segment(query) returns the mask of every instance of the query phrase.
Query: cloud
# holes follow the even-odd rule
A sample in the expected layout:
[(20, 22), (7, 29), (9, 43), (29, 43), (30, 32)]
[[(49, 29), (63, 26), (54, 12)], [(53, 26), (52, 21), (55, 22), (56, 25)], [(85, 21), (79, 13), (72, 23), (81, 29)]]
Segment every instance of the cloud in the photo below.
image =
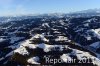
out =
[(0, 14), (0, 15), (7, 16), (22, 15), (33, 14), (33, 11), (31, 10), (29, 10), (22, 5), (20, 4), (15, 7), (13, 8), (15, 9), (6, 9), (1, 13)]
[[(32, 0), (20, 0), (22, 1), (18, 0), (0, 0), (0, 16), (4, 15), (2, 16), (13, 15), (18, 15), (31, 14), (34, 12), (31, 10), (34, 10), (26, 7), (26, 3), (30, 2)], [(23, 3), (23, 1), (24, 1), (24, 2)]]
[(13, 3), (14, 0), (0, 0), (0, 4), (1, 6), (10, 5), (12, 3)]

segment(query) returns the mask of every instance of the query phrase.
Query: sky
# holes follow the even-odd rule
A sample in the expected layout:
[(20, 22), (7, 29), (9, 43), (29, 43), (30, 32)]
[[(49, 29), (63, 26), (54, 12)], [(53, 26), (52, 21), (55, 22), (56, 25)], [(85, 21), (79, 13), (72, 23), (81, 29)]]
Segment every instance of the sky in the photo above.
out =
[(0, 16), (11, 15), (21, 15), (32, 14), (36, 14), (51, 13), (67, 13), (79, 11), (84, 10), (91, 9), (100, 8), (100, 0), (0, 0)]

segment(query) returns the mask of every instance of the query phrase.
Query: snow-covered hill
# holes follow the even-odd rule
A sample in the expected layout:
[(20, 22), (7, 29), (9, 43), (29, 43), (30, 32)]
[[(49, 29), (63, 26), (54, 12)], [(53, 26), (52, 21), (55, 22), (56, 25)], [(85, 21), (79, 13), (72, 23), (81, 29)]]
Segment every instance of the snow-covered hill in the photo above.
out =
[[(100, 66), (100, 17), (98, 16), (79, 17), (77, 14), (78, 17), (69, 16), (61, 15), (58, 17), (56, 17), (52, 15), (44, 15), (42, 16), (28, 17), (24, 19), (25, 18), (19, 18), (15, 17), (19, 20), (15, 20), (0, 24), (0, 65), (5, 65), (9, 66), (13, 65), (17, 66), (19, 65), (23, 66), (29, 65), (29, 66), (33, 65), (37, 65), (36, 64), (40, 66), (42, 65), (61, 66), (62, 64), (65, 66), (72, 66), (70, 65), (83, 66), (89, 65), (92, 66)], [(50, 60), (51, 61), (46, 61), (46, 60)]]

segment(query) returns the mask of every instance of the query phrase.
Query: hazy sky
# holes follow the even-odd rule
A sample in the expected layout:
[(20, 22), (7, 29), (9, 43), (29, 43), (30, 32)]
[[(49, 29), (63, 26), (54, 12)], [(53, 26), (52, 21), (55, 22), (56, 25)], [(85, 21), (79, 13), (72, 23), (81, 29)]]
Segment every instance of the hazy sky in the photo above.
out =
[(23, 14), (34, 14), (37, 13), (35, 14), (40, 13), (58, 13), (58, 12), (62, 13), (66, 13), (78, 11), (89, 9), (100, 8), (100, 0), (0, 0), (0, 16), (5, 15), (12, 15), (16, 14), (14, 15), (18, 14), (16, 15)]

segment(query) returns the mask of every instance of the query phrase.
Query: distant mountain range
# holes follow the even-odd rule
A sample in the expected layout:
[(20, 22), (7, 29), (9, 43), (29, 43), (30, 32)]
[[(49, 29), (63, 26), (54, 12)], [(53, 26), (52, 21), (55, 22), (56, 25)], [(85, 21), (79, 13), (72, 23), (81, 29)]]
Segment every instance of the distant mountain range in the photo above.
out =
[[(46, 66), (44, 65), (49, 66), (47, 65), (54, 66), (95, 66), (100, 66), (100, 16), (97, 15), (100, 13), (95, 12), (91, 12), (90, 13), (88, 9), (86, 13), (85, 11), (78, 13), (80, 12), (75, 13), (65, 14), (56, 13), (52, 14), (42, 14), (35, 16), (37, 15), (31, 15), (11, 17), (1, 17), (0, 20), (1, 24), (0, 22), (0, 66)], [(53, 61), (56, 59), (59, 60), (59, 59), (63, 62), (59, 63), (57, 60), (57, 62)], [(46, 58), (47, 56), (50, 60), (50, 62), (46, 62)], [(75, 62), (70, 63), (72, 59), (75, 59)], [(37, 64), (39, 65), (34, 65)], [(90, 11), (92, 11), (91, 9)], [(68, 62), (69, 60), (69, 64)]]
[(100, 13), (100, 9), (87, 9), (89, 10), (85, 10), (74, 12), (77, 13)]
[(87, 9), (89, 10), (84, 10), (70, 13), (50, 13), (40, 14), (36, 14), (22, 15), (18, 15), (8, 16), (4, 16), (0, 17), (0, 23), (3, 23), (11, 21), (14, 21), (26, 19), (30, 18), (28, 19), (35, 18), (40, 18), (44, 17), (55, 18), (68, 17), (87, 17), (96, 16), (100, 16), (100, 9)]

